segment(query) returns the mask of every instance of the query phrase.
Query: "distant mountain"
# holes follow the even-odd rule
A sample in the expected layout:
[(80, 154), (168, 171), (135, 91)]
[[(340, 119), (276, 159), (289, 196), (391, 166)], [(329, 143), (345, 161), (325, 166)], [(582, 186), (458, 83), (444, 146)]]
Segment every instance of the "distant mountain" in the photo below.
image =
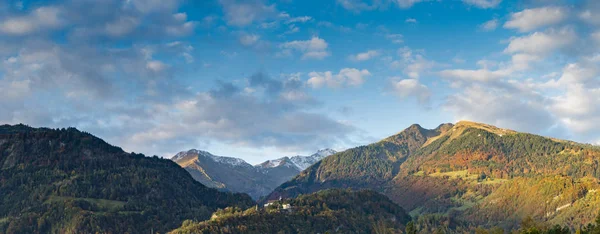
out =
[(1, 125), (0, 130), (0, 233), (138, 233), (165, 232), (179, 226), (186, 219), (204, 220), (209, 218), (212, 212), (220, 208), (231, 206), (250, 207), (254, 202), (245, 194), (236, 194), (221, 192), (198, 183), (184, 170), (172, 161), (138, 154), (129, 154), (88, 133), (81, 132), (73, 128), (57, 130), (42, 128), (33, 128), (23, 125)]
[(246, 193), (257, 199), (269, 193), (276, 187), (282, 183), (291, 179), (307, 167), (328, 156), (336, 152), (330, 149), (319, 150), (318, 152), (310, 156), (301, 156), (285, 157), (274, 160), (269, 160), (257, 165), (253, 166), (241, 159), (230, 157), (216, 156), (208, 152), (192, 149), (192, 150), (180, 152), (171, 159), (184, 168), (191, 174), (193, 178), (205, 185), (211, 187), (229, 191)]
[[(366, 190), (353, 192), (348, 190), (327, 190), (313, 194), (301, 196), (297, 198), (278, 202), (266, 208), (252, 208), (245, 210), (233, 208), (229, 208), (216, 212), (209, 221), (197, 222), (187, 221), (179, 228), (170, 233), (176, 234), (199, 233), (255, 233), (259, 234), (266, 233), (401, 233), (400, 230), (405, 230), (405, 226), (412, 218), (400, 207), (384, 196), (375, 192)], [(282, 204), (291, 205), (289, 210), (282, 209)]]
[[(296, 177), (277, 188), (264, 200), (282, 197), (293, 197), (325, 189), (338, 188), (372, 189), (383, 193), (414, 215), (419, 217), (420, 225), (453, 225), (459, 223), (488, 227), (496, 225), (507, 228), (514, 228), (524, 218), (529, 216), (538, 221), (553, 224), (568, 225), (575, 228), (593, 221), (600, 210), (600, 147), (550, 138), (498, 128), (490, 125), (464, 121), (456, 124), (443, 124), (434, 129), (425, 129), (418, 125), (413, 125), (398, 134), (372, 144), (351, 149), (330, 156), (309, 167)], [(453, 222), (439, 222), (441, 216)]]
[(264, 168), (285, 167), (296, 167), (298, 170), (298, 172), (304, 170), (313, 164), (330, 155), (337, 153), (335, 150), (329, 149), (318, 150), (315, 154), (308, 156), (301, 156), (285, 157), (273, 160), (268, 160), (260, 164), (256, 165), (256, 167)]
[(194, 179), (207, 186), (223, 190), (241, 192), (246, 193), (256, 198), (269, 193), (272, 189), (278, 185), (261, 171), (253, 166), (240, 159), (228, 157), (216, 156), (204, 151), (192, 149), (190, 151), (180, 152), (171, 159), (188, 171)]

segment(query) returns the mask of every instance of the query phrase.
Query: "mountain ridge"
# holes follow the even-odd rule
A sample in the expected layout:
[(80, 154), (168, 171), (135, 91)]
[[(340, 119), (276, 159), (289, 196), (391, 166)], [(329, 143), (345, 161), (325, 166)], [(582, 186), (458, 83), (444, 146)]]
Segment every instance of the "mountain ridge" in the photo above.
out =
[(328, 148), (319, 150), (315, 153), (309, 156), (303, 156), (299, 155), (293, 156), (287, 156), (276, 159), (270, 160), (254, 165), (256, 167), (263, 167), (261, 168), (273, 167), (282, 165), (283, 166), (288, 166), (284, 163), (290, 163), (294, 165), (300, 172), (305, 169), (309, 166), (324, 158), (333, 154), (337, 153), (337, 151)]
[(194, 179), (210, 187), (228, 191), (248, 193), (254, 198), (257, 199), (271, 192), (273, 188), (290, 179), (296, 175), (306, 167), (321, 159), (336, 152), (330, 149), (326, 149), (320, 150), (309, 156), (302, 156), (284, 157), (272, 160), (268, 160), (260, 164), (252, 165), (239, 158), (214, 155), (206, 151), (191, 149), (191, 150), (179, 152), (174, 156), (171, 159), (189, 172)]
[[(455, 124), (443, 124), (434, 129), (425, 129), (418, 125), (412, 125), (401, 132), (375, 143), (346, 150), (324, 159), (308, 168), (293, 179), (276, 188), (266, 199), (278, 197), (292, 197), (331, 188), (373, 189), (383, 193), (415, 215), (453, 215), (467, 222), (474, 222), (480, 225), (499, 225), (513, 228), (523, 218), (528, 215), (538, 220), (559, 224), (563, 222), (573, 226), (588, 223), (594, 219), (598, 211), (587, 207), (600, 207), (600, 195), (589, 191), (600, 189), (599, 181), (600, 147), (549, 138), (527, 133), (522, 133), (485, 124), (467, 121), (461, 121)], [(543, 190), (535, 189), (551, 185), (557, 181), (564, 181), (566, 185)], [(544, 199), (548, 201), (540, 210), (530, 205)], [(579, 212), (575, 219), (568, 220), (566, 213)], [(570, 206), (555, 211), (566, 203)], [(519, 186), (523, 191), (512, 191)], [(529, 182), (531, 186), (522, 186)]]
[(165, 232), (180, 225), (184, 219), (207, 219), (215, 209), (231, 206), (249, 207), (254, 203), (248, 195), (221, 192), (203, 185), (192, 179), (188, 173), (172, 161), (133, 153), (126, 153), (121, 148), (113, 146), (90, 134), (73, 128), (62, 129), (34, 128), (22, 125), (0, 125), (0, 233), (61, 233), (65, 232), (82, 233), (147, 233), (151, 231)]

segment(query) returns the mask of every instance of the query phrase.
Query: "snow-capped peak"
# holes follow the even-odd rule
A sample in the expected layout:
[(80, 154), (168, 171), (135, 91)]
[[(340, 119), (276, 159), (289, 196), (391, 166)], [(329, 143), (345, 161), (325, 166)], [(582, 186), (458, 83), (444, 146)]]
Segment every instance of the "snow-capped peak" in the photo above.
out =
[(294, 167), (301, 171), (304, 170), (313, 164), (330, 155), (337, 153), (337, 152), (331, 149), (324, 149), (318, 151), (310, 156), (301, 156), (285, 157), (273, 160), (269, 160), (255, 166), (256, 167), (269, 168), (280, 167), (278, 166)]
[(236, 167), (241, 166), (250, 166), (251, 168), (251, 165), (247, 163), (247, 162), (241, 159), (232, 157), (217, 156), (211, 155), (211, 157), (210, 157), (213, 161), (224, 164), (228, 164), (228, 165)]
[(315, 154), (311, 155), (311, 157), (316, 157), (320, 158), (319, 160), (331, 155), (332, 155), (338, 152), (332, 149), (327, 148), (327, 149), (318, 150)]
[(290, 158), (288, 157), (285, 157), (281, 158), (272, 160), (268, 160), (262, 163), (255, 166), (255, 167), (268, 168), (273, 168), (281, 166), (292, 167), (296, 167), (295, 164), (291, 163), (290, 162)]
[(203, 151), (195, 149), (191, 149), (187, 151), (182, 151), (178, 153), (173, 157), (170, 159), (173, 161), (177, 162), (177, 161), (189, 156), (213, 156), (212, 154), (206, 151)]
[(291, 161), (301, 170), (305, 170), (305, 169), (326, 157), (331, 155), (337, 153), (335, 150), (329, 149), (325, 149), (317, 151), (314, 155), (309, 156), (297, 156), (291, 157)]
[(251, 165), (241, 159), (232, 157), (218, 156), (212, 154), (206, 151), (192, 149), (187, 151), (183, 151), (175, 155), (171, 160), (175, 161), (176, 162), (184, 158), (192, 156), (195, 157), (201, 157), (199, 156), (205, 157), (211, 159), (216, 162), (224, 164), (227, 164), (231, 166), (250, 166), (251, 168)]

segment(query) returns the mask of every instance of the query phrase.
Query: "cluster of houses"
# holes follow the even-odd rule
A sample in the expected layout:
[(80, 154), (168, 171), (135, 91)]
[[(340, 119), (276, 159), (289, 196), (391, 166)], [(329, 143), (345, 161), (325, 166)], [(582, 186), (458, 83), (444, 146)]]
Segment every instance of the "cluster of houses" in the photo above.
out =
[(264, 208), (273, 207), (278, 207), (279, 209), (279, 204), (281, 204), (281, 205), (280, 209), (283, 210), (288, 211), (292, 211), (292, 207), (293, 208), (289, 203), (282, 203), (282, 197), (280, 197), (279, 200), (272, 200), (266, 201), (268, 202), (264, 204)]

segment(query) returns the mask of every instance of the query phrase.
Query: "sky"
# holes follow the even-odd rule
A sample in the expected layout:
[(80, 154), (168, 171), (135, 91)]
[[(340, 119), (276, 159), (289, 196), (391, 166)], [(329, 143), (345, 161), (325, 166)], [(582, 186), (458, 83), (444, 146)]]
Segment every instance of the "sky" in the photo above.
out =
[(253, 163), (289, 155), (307, 155), (323, 148), (344, 149), (370, 143), (394, 134), (415, 123), (432, 129), (443, 123), (470, 120), (531, 133), (594, 144), (600, 144), (600, 5), (599, 1), (547, 0), (290, 0), (100, 0), (9, 1), (0, 1), (0, 124), (24, 123), (31, 126), (56, 128), (73, 127), (89, 132), (127, 151), (169, 157), (180, 151), (196, 148), (220, 155), (239, 157)]

